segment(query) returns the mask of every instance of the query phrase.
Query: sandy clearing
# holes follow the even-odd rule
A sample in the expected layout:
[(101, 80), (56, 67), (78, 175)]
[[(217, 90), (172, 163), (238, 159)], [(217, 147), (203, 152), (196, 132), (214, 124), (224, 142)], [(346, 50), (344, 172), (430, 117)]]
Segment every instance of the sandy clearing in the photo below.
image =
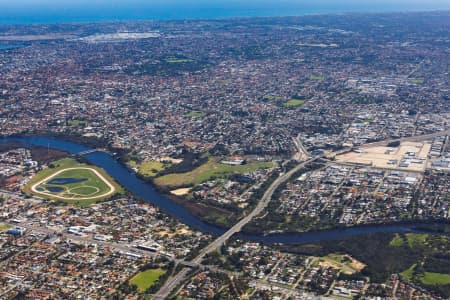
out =
[(178, 188), (180, 189), (176, 189), (169, 192), (172, 194), (178, 196), (182, 196), (188, 194), (191, 190), (193, 188)]

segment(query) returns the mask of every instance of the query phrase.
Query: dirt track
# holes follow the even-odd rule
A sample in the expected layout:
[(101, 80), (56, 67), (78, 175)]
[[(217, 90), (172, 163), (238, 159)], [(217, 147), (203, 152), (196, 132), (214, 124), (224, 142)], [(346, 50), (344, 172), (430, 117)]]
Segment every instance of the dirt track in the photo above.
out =
[[(60, 170), (53, 174), (36, 183), (31, 187), (31, 191), (37, 195), (44, 195), (53, 198), (64, 200), (90, 200), (110, 196), (116, 192), (116, 188), (99, 172), (96, 169), (88, 167), (75, 167), (71, 168), (67, 168)], [(107, 193), (101, 195), (89, 197), (75, 198), (65, 197), (39, 191), (36, 190), (36, 187), (65, 171), (70, 170), (74, 170), (79, 169), (90, 170), (104, 182), (110, 189)]]

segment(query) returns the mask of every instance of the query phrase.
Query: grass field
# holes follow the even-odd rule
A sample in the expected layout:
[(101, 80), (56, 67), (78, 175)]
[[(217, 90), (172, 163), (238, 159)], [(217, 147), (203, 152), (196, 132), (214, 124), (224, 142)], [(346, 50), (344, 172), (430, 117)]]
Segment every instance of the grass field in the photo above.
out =
[(416, 266), (416, 264), (414, 264), (406, 270), (400, 273), (400, 275), (403, 279), (407, 279), (407, 280), (411, 281), (413, 277), (413, 273)]
[(424, 79), (414, 79), (412, 82), (415, 84), (423, 84), (424, 83)]
[(7, 225), (9, 224), (0, 223), (0, 232), (3, 232), (9, 229), (11, 226)]
[(192, 111), (188, 113), (187, 116), (193, 118), (203, 118), (207, 115), (206, 114), (205, 112), (197, 111)]
[(407, 233), (406, 236), (408, 244), (410, 248), (414, 248), (424, 246), (425, 242), (426, 244), (426, 239), (428, 238), (428, 234), (419, 234)]
[(165, 271), (161, 269), (150, 269), (145, 271), (144, 271), (137, 274), (129, 280), (129, 284), (137, 286), (138, 290), (142, 293), (149, 289), (152, 285), (156, 283), (161, 276), (165, 273)]
[(304, 104), (305, 102), (305, 100), (297, 99), (291, 99), (289, 100), (283, 104), (285, 107), (290, 108), (299, 106)]
[(165, 60), (168, 63), (188, 63), (193, 61), (192, 59), (178, 58), (174, 57), (170, 57)]
[[(450, 274), (437, 273), (427, 272), (423, 272), (425, 273), (419, 275), (419, 278), (422, 283), (426, 285), (446, 285), (450, 284)], [(400, 273), (400, 276), (404, 279), (411, 281), (413, 278), (414, 269), (416, 268), (416, 264), (413, 264), (411, 267), (404, 271)]]
[(264, 99), (271, 100), (276, 100), (281, 99), (281, 96), (271, 95), (268, 95), (264, 96)]
[[(93, 195), (100, 195), (105, 193), (110, 190), (109, 186), (92, 171), (89, 169), (83, 169), (75, 167), (75, 169), (68, 169), (64, 170), (60, 173), (54, 177), (49, 180), (38, 186), (38, 188), (49, 189), (53, 188), (64, 189), (65, 191), (61, 193), (57, 193), (60, 195), (73, 194), (76, 199), (78, 194), (81, 197), (87, 197)], [(85, 181), (65, 184), (59, 183), (67, 178), (70, 178), (74, 180), (83, 180)]]
[(156, 175), (167, 167), (167, 165), (161, 162), (157, 161), (149, 161), (143, 162), (139, 164), (134, 161), (131, 161), (127, 164), (132, 168), (133, 168), (137, 169), (138, 173), (146, 177), (152, 177), (156, 176)]
[(334, 254), (330, 254), (328, 255), (320, 258), (319, 260), (319, 264), (321, 265), (333, 267), (333, 268), (341, 270), (344, 274), (353, 274), (358, 272), (362, 270), (365, 266), (365, 265), (358, 261), (346, 255)]
[(73, 119), (75, 120), (70, 120), (67, 122), (68, 126), (74, 126), (87, 125), (88, 123), (87, 121), (83, 120)]
[(394, 238), (391, 240), (390, 245), (390, 246), (395, 247), (399, 247), (403, 246), (404, 242), (403, 238), (398, 234), (395, 234)]
[(65, 158), (49, 164), (50, 167), (38, 172), (27, 184), (24, 188), (25, 193), (34, 195), (51, 200), (61, 200), (69, 203), (73, 203), (83, 205), (88, 205), (107, 198), (116, 193), (123, 193), (123, 189), (101, 169), (94, 166), (79, 163), (75, 160), (70, 158)]
[(409, 247), (413, 249), (418, 247), (422, 247), (426, 245), (428, 234), (422, 234), (406, 233), (405, 238), (398, 234), (395, 234), (394, 238), (390, 241), (390, 246), (395, 247), (399, 247), (403, 246), (406, 242)]
[(430, 285), (446, 285), (450, 284), (450, 274), (433, 273), (429, 272), (425, 272), (420, 278), (420, 279), (423, 284)]
[(251, 163), (237, 166), (227, 165), (217, 162), (215, 158), (211, 157), (206, 163), (187, 173), (175, 173), (162, 176), (155, 179), (155, 184), (162, 186), (171, 186), (175, 187), (180, 186), (185, 186), (198, 184), (212, 179), (213, 178), (223, 178), (235, 174), (245, 174), (260, 169), (273, 168), (273, 162), (265, 162)]
[(321, 81), (325, 80), (325, 77), (321, 76), (312, 76), (311, 75), (310, 80), (317, 81)]

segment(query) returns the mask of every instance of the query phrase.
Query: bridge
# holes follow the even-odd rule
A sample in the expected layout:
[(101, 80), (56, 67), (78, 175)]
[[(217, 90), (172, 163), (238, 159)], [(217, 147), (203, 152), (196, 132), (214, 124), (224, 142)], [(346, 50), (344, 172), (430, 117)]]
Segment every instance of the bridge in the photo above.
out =
[(183, 262), (184, 268), (174, 276), (170, 277), (160, 289), (153, 297), (154, 300), (162, 300), (167, 299), (169, 295), (188, 275), (191, 267), (199, 266), (203, 266), (201, 263), (204, 257), (208, 254), (214, 251), (220, 247), (234, 234), (241, 231), (242, 228), (265, 209), (269, 203), (276, 189), (290, 178), (298, 171), (303, 168), (308, 164), (320, 159), (324, 157), (322, 155), (311, 158), (301, 163), (286, 173), (279, 176), (269, 187), (265, 192), (253, 211), (252, 211), (232, 227), (226, 232), (200, 251), (197, 257), (188, 262)]
[(102, 149), (89, 149), (91, 150), (87, 150), (72, 154), (72, 156), (82, 156), (96, 152), (105, 151)]

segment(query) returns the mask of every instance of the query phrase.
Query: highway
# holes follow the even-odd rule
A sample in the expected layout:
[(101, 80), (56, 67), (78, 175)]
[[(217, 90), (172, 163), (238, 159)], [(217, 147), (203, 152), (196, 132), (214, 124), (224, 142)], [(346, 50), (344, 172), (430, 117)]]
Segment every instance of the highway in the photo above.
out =
[(296, 153), (293, 157), (294, 159), (298, 159), (297, 158), (301, 160), (310, 158), (311, 156), (310, 154), (304, 146), (302, 142), (301, 143), (300, 135), (296, 136), (298, 137), (293, 137), (293, 142), (298, 151)]
[(296, 140), (296, 144), (307, 157), (311, 157), (310, 153), (308, 151), (304, 145), (303, 144), (300, 137), (300, 133), (295, 139)]
[[(263, 196), (254, 209), (226, 232), (215, 240), (201, 251), (197, 257), (190, 261), (174, 260), (175, 262), (190, 267), (185, 267), (176, 275), (169, 278), (161, 289), (154, 295), (153, 299), (160, 300), (166, 299), (174, 288), (181, 284), (188, 274), (192, 267), (198, 266), (208, 268), (208, 266), (204, 266), (200, 263), (206, 255), (216, 250), (220, 247), (232, 236), (239, 231), (254, 218), (264, 211), (271, 199), (273, 194), (277, 188), (291, 177), (295, 173), (308, 164), (325, 156), (321, 155), (309, 159), (299, 164), (288, 172), (281, 175), (275, 180), (265, 192)], [(161, 254), (144, 251), (119, 244), (107, 242), (103, 242), (80, 236), (72, 235), (65, 233), (62, 235), (69, 239), (98, 244), (117, 249), (121, 251), (132, 252), (147, 256), (157, 256)], [(435, 133), (392, 140), (386, 140), (362, 145), (361, 148), (366, 147), (381, 146), (394, 141), (421, 141), (444, 135), (450, 135), (450, 130)], [(54, 232), (41, 227), (22, 225), (21, 223), (19, 226), (39, 232), (49, 234), (54, 234)], [(306, 154), (303, 145), (296, 143), (296, 146)], [(0, 191), (6, 194), (13, 194), (18, 197), (21, 193), (12, 193), (5, 191)]]
[[(274, 192), (282, 183), (286, 181), (295, 173), (308, 164), (324, 156), (317, 156), (301, 163), (286, 173), (279, 176), (270, 186), (265, 192), (263, 196), (253, 211), (243, 218), (226, 232), (211, 243), (200, 252), (198, 256), (191, 261), (193, 263), (200, 264), (204, 256), (214, 251), (220, 247), (233, 235), (238, 232), (256, 216), (260, 214), (267, 206), (271, 199)], [(153, 299), (158, 300), (162, 300), (167, 298), (172, 290), (180, 284), (181, 284), (189, 272), (191, 268), (183, 268), (179, 273), (167, 280), (163, 287), (154, 295)]]
[(192, 261), (199, 264), (205, 255), (214, 251), (220, 247), (226, 241), (233, 235), (238, 232), (248, 223), (256, 216), (260, 214), (267, 206), (271, 199), (273, 194), (278, 187), (284, 182), (288, 180), (291, 176), (302, 168), (306, 165), (322, 157), (323, 156), (317, 156), (297, 165), (294, 169), (292, 169), (288, 172), (278, 177), (270, 186), (265, 192), (263, 196), (253, 211), (246, 216), (237, 223), (221, 236), (214, 241), (202, 250), (198, 256)]

